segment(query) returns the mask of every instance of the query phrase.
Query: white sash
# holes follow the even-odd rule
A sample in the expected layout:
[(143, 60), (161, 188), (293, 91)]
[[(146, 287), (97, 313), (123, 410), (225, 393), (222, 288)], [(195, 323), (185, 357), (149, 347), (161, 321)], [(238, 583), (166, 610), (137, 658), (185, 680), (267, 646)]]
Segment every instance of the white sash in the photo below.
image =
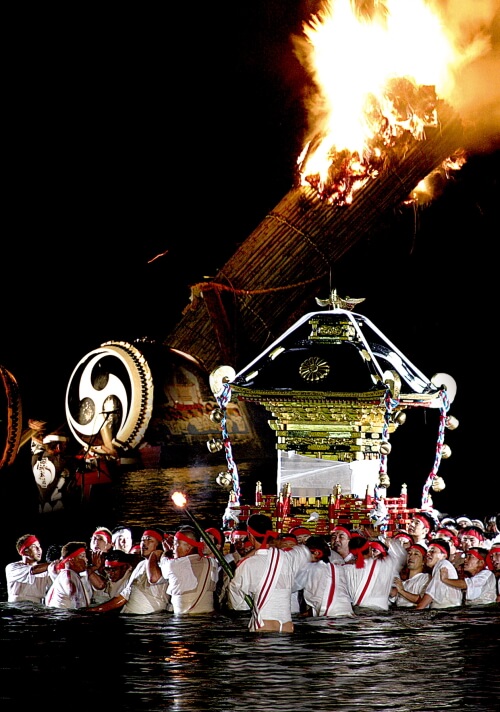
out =
[(269, 548), (269, 553), (267, 557), (267, 567), (257, 588), (254, 598), (250, 628), (254, 630), (258, 630), (264, 626), (261, 610), (276, 586), (283, 563), (281, 553), (278, 548), (273, 546)]

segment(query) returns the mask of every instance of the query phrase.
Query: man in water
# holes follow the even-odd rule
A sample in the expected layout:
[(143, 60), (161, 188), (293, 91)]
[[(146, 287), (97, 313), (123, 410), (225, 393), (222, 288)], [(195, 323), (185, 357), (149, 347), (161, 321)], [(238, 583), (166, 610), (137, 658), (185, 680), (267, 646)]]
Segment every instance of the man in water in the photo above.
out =
[(426, 556), (426, 564), (432, 573), (431, 580), (428, 585), (424, 594), (416, 606), (416, 610), (420, 610), (428, 608), (446, 608), (460, 606), (462, 599), (462, 591), (451, 587), (442, 582), (440, 571), (446, 568), (449, 580), (458, 579), (457, 570), (449, 560), (450, 554), (450, 550), (449, 543), (443, 539), (436, 538), (431, 541), (428, 548)]
[(407, 528), (408, 533), (412, 536), (414, 543), (427, 546), (430, 537), (436, 528), (436, 524), (432, 516), (427, 512), (418, 512), (413, 516), (408, 525)]
[(447, 569), (440, 570), (441, 581), (447, 585), (461, 591), (465, 591), (465, 604), (474, 605), (487, 605), (496, 601), (496, 584), (495, 577), (492, 571), (487, 568), (487, 562), (488, 550), (482, 547), (470, 547), (465, 555), (464, 570), (466, 578), (462, 579), (449, 579)]
[(343, 565), (351, 555), (349, 547), (349, 541), (354, 532), (341, 525), (336, 525), (331, 532), (330, 539), (330, 543), (331, 553), (329, 558), (331, 563)]
[(197, 540), (196, 532), (190, 525), (180, 526), (174, 537), (173, 548), (173, 559), (156, 551), (149, 559), (147, 565), (148, 579), (153, 586), (160, 581), (167, 582), (167, 591), (170, 596), (174, 614), (178, 615), (210, 613), (214, 613), (214, 597), (219, 575), (218, 561), (215, 557), (202, 555), (206, 543)]
[(494, 575), (496, 580), (496, 599), (497, 603), (500, 603), (500, 542), (493, 544), (488, 553), (487, 558), (487, 563)]
[(167, 582), (159, 582), (153, 585), (149, 582), (147, 572), (147, 564), (149, 557), (159, 550), (160, 554), (162, 549), (162, 543), (164, 539), (163, 532), (156, 528), (145, 529), (141, 538), (141, 554), (143, 558), (135, 567), (125, 588), (116, 596), (104, 603), (86, 609), (87, 612), (98, 613), (121, 609), (121, 613), (127, 613), (143, 615), (162, 611), (169, 610), (170, 598), (167, 594)]
[(29, 601), (35, 603), (44, 603), (45, 594), (56, 576), (55, 563), (42, 562), (43, 551), (37, 536), (32, 534), (25, 534), (16, 541), (16, 548), (21, 560), (7, 564), (5, 571), (7, 584), (8, 602), (14, 602)]
[(241, 599), (247, 596), (253, 597), (253, 606), (249, 626), (250, 632), (282, 632), (291, 633), (294, 629), (291, 610), (292, 593), (298, 571), (313, 559), (311, 552), (304, 544), (298, 544), (289, 550), (284, 550), (274, 546), (269, 546), (269, 540), (278, 536), (272, 529), (272, 519), (265, 514), (252, 514), (247, 521), (248, 536), (254, 548), (253, 552), (241, 560), (229, 585), (229, 595), (232, 609), (241, 610)]
[(85, 542), (71, 541), (64, 545), (61, 550), (62, 559), (57, 563), (58, 574), (47, 593), (46, 598), (46, 605), (53, 608), (64, 609), (79, 609), (87, 607), (91, 603), (93, 592), (92, 585), (87, 574), (89, 568)]
[(427, 552), (427, 548), (419, 544), (412, 544), (409, 549), (407, 555), (407, 563), (406, 567), (408, 574), (407, 578), (403, 582), (399, 576), (395, 577), (391, 593), (390, 601), (398, 607), (415, 607), (425, 592), (426, 587), (430, 580), (430, 574), (426, 571), (425, 558)]

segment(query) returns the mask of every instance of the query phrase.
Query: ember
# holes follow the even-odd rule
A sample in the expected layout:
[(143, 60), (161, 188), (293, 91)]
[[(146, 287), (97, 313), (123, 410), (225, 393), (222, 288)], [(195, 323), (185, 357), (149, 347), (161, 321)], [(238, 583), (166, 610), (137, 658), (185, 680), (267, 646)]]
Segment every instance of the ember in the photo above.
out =
[(317, 106), (311, 113), (311, 129), (314, 136), (307, 144), (298, 160), (301, 182), (312, 186), (325, 201), (341, 205), (351, 204), (354, 192), (364, 187), (368, 180), (377, 178), (383, 171), (390, 170), (398, 156), (404, 156), (412, 141), (425, 139), (426, 128), (439, 126), (441, 122), (439, 109), (451, 84), (453, 66), (465, 60), (445, 32), (440, 19), (423, 0), (376, 3), (351, 3), (346, 0), (330, 0), (321, 12), (304, 25), (304, 38), (297, 39), (297, 53), (312, 75), (317, 91)]
[[(343, 205), (351, 204), (354, 192), (364, 186), (368, 180), (377, 178), (381, 173), (392, 169), (398, 161), (409, 149), (413, 141), (420, 141), (426, 139), (425, 128), (439, 126), (438, 109), (439, 104), (434, 87), (416, 85), (408, 79), (396, 79), (389, 82), (385, 98), (385, 109), (372, 95), (366, 113), (372, 133), (361, 156), (357, 151), (330, 149), (327, 155), (329, 163), (326, 177), (323, 182), (319, 173), (305, 175), (310, 155), (316, 150), (321, 138), (312, 141), (298, 159), (298, 163), (303, 182), (317, 190), (320, 196), (328, 202)], [(452, 167), (457, 170), (461, 166), (446, 159), (449, 171)]]

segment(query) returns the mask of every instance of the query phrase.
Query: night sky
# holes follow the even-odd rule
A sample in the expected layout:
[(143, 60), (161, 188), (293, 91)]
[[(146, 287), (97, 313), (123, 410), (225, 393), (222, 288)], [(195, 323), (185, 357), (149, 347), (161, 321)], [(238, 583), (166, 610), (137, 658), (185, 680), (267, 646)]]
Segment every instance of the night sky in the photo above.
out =
[[(52, 418), (63, 412), (65, 387), (80, 357), (107, 340), (127, 340), (146, 336), (162, 339), (175, 326), (189, 300), (189, 286), (220, 269), (240, 243), (295, 184), (297, 162), (308, 126), (304, 99), (311, 82), (294, 53), (291, 38), (318, 3), (253, 1), (174, 9), (170, 18), (129, 14), (121, 7), (115, 16), (30, 17), (13, 24), (6, 101), (4, 223), (2, 246), (2, 327), (0, 362), (16, 376), (23, 397), (24, 418)], [(499, 225), (500, 131), (493, 127), (499, 104), (490, 96), (474, 113), (475, 124), (467, 164), (442, 187), (441, 195), (426, 207), (414, 210), (395, 205), (393, 217), (332, 267), (332, 284), (341, 296), (366, 297), (359, 309), (429, 378), (436, 372), (450, 373), (457, 382), (457, 397), (449, 412), (459, 419), (460, 427), (446, 438), (454, 452), (439, 471), (447, 483), (447, 507), (455, 516), (465, 511), (479, 515), (500, 510), (500, 488), (496, 459), (497, 295), (495, 271)], [(434, 462), (428, 414), (419, 413), (395, 434), (388, 472), (395, 485), (410, 480), (417, 506), (421, 487)], [(486, 94), (494, 87), (495, 73), (488, 75)], [(327, 297), (329, 284), (324, 283), (318, 296)]]

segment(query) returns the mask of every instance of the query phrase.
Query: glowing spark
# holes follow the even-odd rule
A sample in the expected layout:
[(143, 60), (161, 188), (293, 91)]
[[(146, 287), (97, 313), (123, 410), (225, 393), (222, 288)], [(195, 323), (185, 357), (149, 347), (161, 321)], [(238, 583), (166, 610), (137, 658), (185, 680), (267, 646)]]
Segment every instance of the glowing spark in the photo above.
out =
[(158, 254), (154, 257), (152, 259), (148, 260), (147, 264), (150, 264), (159, 258), (166, 255), (168, 253), (168, 249), (163, 252)]
[[(488, 51), (484, 37), (474, 34), (467, 42), (454, 38), (446, 20), (428, 0), (390, 0), (355, 3), (350, 0), (326, 0), (319, 12), (303, 24), (303, 37), (296, 39), (296, 53), (317, 86), (317, 94), (309, 100), (309, 136), (298, 161), (301, 183), (312, 187), (328, 202), (343, 205), (351, 204), (355, 193), (386, 170), (395, 152), (403, 156), (411, 139), (422, 141), (426, 136), (426, 129), (439, 127), (438, 107), (458, 94), (457, 81), (461, 70)], [(358, 12), (355, 7), (372, 8), (374, 12)]]
[(185, 496), (182, 492), (174, 492), (171, 498), (176, 506), (183, 507), (187, 504), (187, 500)]

